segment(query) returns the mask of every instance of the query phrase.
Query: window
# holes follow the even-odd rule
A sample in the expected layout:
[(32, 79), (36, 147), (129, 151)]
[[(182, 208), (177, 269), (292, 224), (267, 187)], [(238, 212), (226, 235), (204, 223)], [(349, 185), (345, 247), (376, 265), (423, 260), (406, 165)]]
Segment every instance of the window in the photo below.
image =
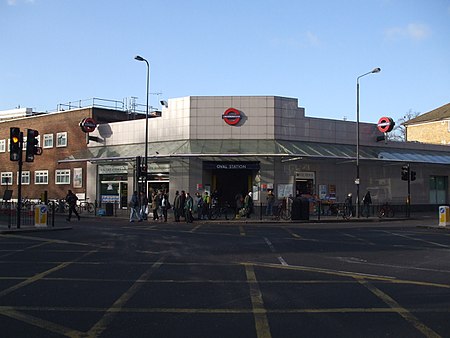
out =
[[(22, 174), (22, 185), (29, 185), (30, 183), (30, 171), (23, 171)], [(17, 174), (17, 181), (18, 181), (18, 176), (19, 178), (18, 172)], [(18, 182), (16, 182), (18, 183), (20, 182)]]
[(39, 171), (35, 171), (35, 184), (48, 184), (48, 170), (37, 170)]
[(70, 184), (70, 176), (71, 174), (70, 169), (66, 169), (62, 170), (56, 170), (55, 175), (55, 184)]
[(56, 146), (59, 147), (66, 147), (67, 145), (67, 132), (60, 132), (56, 134), (57, 142)]
[(12, 185), (12, 180), (13, 176), (12, 172), (2, 172), (1, 175), (1, 185)]
[(4, 140), (0, 140), (0, 152), (6, 152), (6, 140), (2, 139)]
[(53, 134), (44, 134), (43, 137), (44, 145), (43, 143), (43, 148), (53, 148)]

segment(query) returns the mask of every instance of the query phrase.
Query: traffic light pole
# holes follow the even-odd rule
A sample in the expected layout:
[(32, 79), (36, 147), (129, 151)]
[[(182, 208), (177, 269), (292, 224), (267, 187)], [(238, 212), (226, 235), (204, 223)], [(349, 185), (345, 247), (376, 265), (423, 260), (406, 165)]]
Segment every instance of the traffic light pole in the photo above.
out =
[(17, 228), (19, 229), (21, 226), (21, 219), (22, 199), (22, 176), (23, 156), (22, 152), (23, 146), (23, 132), (20, 132), (20, 136), (19, 147), (20, 147), (18, 163), (18, 177), (19, 175), (18, 182), (18, 193), (17, 214)]

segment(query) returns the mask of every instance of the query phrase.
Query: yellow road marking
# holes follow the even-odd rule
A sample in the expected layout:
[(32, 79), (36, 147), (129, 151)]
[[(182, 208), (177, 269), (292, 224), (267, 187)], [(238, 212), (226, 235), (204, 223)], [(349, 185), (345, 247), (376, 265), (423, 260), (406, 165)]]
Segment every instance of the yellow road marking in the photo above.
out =
[(431, 338), (440, 338), (441, 336), (421, 322), (421, 321), (405, 308), (404, 308), (392, 298), (388, 295), (364, 279), (358, 278), (358, 282), (364, 286), (389, 306), (392, 308), (397, 310), (396, 312), (415, 327), (418, 330), (423, 333), (426, 337)]
[(41, 279), (54, 272), (62, 269), (87, 256), (96, 252), (98, 250), (94, 250), (84, 254), (78, 258), (72, 261), (62, 263), (57, 266), (45, 271), (35, 275), (19, 283), (1, 291), (0, 292), (0, 297), (2, 297), (16, 290), (33, 283)]
[(143, 285), (142, 281), (147, 281), (151, 274), (160, 267), (165, 259), (165, 257), (162, 257), (156, 262), (136, 280), (136, 281), (126, 292), (122, 294), (106, 312), (103, 316), (87, 333), (87, 337), (99, 337), (102, 333), (112, 321), (116, 314), (121, 311), (121, 310), (131, 297), (135, 295)]
[(241, 237), (242, 236), (246, 236), (246, 233), (244, 227), (241, 225), (239, 225), (239, 229)]
[(42, 328), (48, 331), (69, 337), (82, 337), (83, 333), (79, 331), (65, 327), (61, 325), (50, 322), (46, 320), (42, 319), (10, 309), (7, 310), (1, 309), (0, 314), (32, 325), (38, 327)]
[(271, 338), (269, 323), (266, 314), (266, 309), (264, 308), (264, 304), (261, 292), (259, 288), (253, 266), (246, 264), (245, 267), (248, 284), (250, 289), (250, 293), (255, 324), (256, 333), (258, 338)]

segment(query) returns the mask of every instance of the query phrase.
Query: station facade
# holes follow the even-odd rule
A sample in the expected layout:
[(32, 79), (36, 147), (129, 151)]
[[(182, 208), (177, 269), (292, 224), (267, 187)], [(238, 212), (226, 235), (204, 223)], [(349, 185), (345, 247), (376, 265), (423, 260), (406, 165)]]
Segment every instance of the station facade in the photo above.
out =
[[(190, 96), (179, 98), (169, 99), (167, 107), (163, 107), (161, 117), (148, 119), (148, 149), (147, 190), (168, 189), (171, 200), (177, 191), (184, 190), (192, 194), (217, 191), (222, 201), (233, 204), (235, 196), (252, 191), (255, 200), (264, 204), (267, 191), (272, 190), (278, 198), (301, 194), (325, 201), (343, 202), (348, 193), (356, 194), (356, 122), (307, 117), (304, 108), (298, 106), (298, 99), (274, 96)], [(450, 155), (448, 146), (406, 142), (377, 142), (383, 134), (374, 123), (360, 123), (359, 157), (360, 179), (359, 185), (360, 199), (369, 189), (374, 204), (390, 203), (400, 205), (405, 204), (408, 193), (408, 182), (401, 180), (402, 166), (409, 165), (411, 170), (416, 172), (416, 179), (410, 182), (411, 205), (430, 207), (449, 203), (448, 178), (450, 170)], [(63, 167), (78, 162), (86, 163), (86, 194), (90, 199), (105, 203), (116, 203), (125, 209), (133, 190), (139, 190), (135, 157), (145, 154), (145, 119), (98, 124), (95, 130), (89, 134), (95, 141), (90, 142), (87, 146), (59, 160), (59, 166)]]

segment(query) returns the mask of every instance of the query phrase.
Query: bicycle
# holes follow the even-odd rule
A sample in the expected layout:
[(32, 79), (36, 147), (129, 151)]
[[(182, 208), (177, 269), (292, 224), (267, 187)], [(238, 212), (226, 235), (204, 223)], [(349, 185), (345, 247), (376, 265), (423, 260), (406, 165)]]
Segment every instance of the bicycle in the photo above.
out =
[[(214, 220), (215, 220), (224, 216), (226, 220), (233, 219), (234, 213), (234, 211), (233, 211), (228, 203), (226, 203), (226, 205), (221, 207), (217, 206), (214, 207), (210, 209), (209, 215), (209, 219)], [(230, 214), (230, 219), (229, 217)]]
[(277, 220), (283, 219), (284, 220), (290, 220), (291, 218), (291, 213), (290, 209), (288, 209), (284, 203), (280, 203), (276, 209), (275, 207), (276, 212), (274, 215), (274, 219)]
[(386, 201), (380, 208), (378, 215), (379, 218), (381, 218), (385, 217), (390, 218), (394, 217), (394, 209)]
[(352, 209), (350, 205), (345, 203), (343, 204), (339, 204), (337, 207), (336, 214), (337, 218), (343, 217), (342, 218), (345, 220), (350, 220), (352, 216)]
[(94, 204), (90, 202), (87, 201), (89, 200), (83, 200), (82, 202), (81, 200), (77, 206), (77, 211), (80, 213), (84, 211), (86, 211), (89, 213), (93, 213), (94, 211)]

